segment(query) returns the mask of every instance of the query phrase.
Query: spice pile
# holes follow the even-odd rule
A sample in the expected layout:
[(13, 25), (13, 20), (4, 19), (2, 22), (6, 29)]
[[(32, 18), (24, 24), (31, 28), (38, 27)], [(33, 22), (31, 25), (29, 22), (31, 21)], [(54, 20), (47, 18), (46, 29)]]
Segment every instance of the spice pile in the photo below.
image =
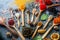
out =
[[(59, 30), (60, 30), (59, 28), (60, 24), (60, 13), (58, 13), (60, 10), (55, 9), (60, 6), (60, 4), (58, 2), (55, 4), (50, 0), (15, 0), (14, 3), (17, 7), (16, 9), (10, 8), (9, 7), (8, 11), (4, 12), (3, 10), (2, 13), (4, 14), (9, 11), (10, 13), (10, 17), (8, 19), (3, 16), (0, 16), (0, 25), (4, 25), (5, 27), (5, 28), (9, 31), (5, 33), (7, 37), (11, 39), (12, 40), (17, 40), (18, 38), (18, 37), (22, 40), (26, 40), (27, 37), (29, 40), (60, 40), (60, 34)], [(27, 6), (28, 4), (28, 8)], [(6, 21), (7, 19), (7, 23)], [(50, 33), (52, 34), (49, 34)]]

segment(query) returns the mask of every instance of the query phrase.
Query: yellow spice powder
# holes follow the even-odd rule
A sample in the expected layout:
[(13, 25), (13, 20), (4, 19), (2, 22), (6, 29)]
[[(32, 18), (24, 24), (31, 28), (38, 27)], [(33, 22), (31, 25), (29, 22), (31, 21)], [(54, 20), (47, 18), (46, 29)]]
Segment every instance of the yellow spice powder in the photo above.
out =
[(18, 7), (20, 10), (24, 10), (25, 8), (26, 3), (30, 3), (35, 1), (33, 0), (15, 0), (14, 2)]

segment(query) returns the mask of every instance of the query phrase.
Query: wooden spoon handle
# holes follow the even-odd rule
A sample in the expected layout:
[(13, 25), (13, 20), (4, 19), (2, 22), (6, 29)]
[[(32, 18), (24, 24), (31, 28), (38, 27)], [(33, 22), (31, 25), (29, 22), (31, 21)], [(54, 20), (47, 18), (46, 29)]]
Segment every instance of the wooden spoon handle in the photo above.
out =
[(36, 17), (34, 22), (32, 23), (35, 25), (37, 21), (38, 20), (40, 15), (41, 15), (41, 11), (37, 17)]
[(50, 32), (54, 25), (52, 25), (42, 37), (44, 39), (48, 34)]
[(38, 27), (37, 27), (32, 36), (33, 39), (36, 33), (37, 33)]
[(18, 19), (17, 18), (18, 28), (20, 28), (20, 20)]
[(50, 8), (56, 6), (60, 6), (60, 4), (53, 4), (49, 6), (46, 7)]
[(10, 15), (12, 19), (14, 16), (12, 12), (12, 9), (10, 12), (11, 15)]
[(27, 22), (29, 25), (30, 17), (29, 16), (31, 15), (27, 14)]
[(34, 12), (31, 19), (31, 24), (33, 22), (34, 18)]
[(25, 40), (24, 36), (22, 34), (15, 26), (14, 28), (17, 32), (19, 36), (19, 38), (20, 36), (22, 40)]
[(47, 26), (49, 22), (48, 20), (45, 25), (44, 24), (43, 28), (44, 30)]
[(50, 21), (54, 18), (53, 17), (51, 14), (48, 18), (47, 22), (44, 26), (43, 29), (45, 29)]
[(24, 26), (24, 14), (22, 10), (22, 16), (21, 14), (22, 18), (22, 26)]
[[(49, 8), (57, 6), (60, 6), (60, 4), (53, 4), (49, 6), (46, 7)], [(44, 9), (42, 12), (45, 11)]]
[(18, 36), (18, 35), (15, 30), (11, 28), (4, 24), (3, 24), (14, 36)]

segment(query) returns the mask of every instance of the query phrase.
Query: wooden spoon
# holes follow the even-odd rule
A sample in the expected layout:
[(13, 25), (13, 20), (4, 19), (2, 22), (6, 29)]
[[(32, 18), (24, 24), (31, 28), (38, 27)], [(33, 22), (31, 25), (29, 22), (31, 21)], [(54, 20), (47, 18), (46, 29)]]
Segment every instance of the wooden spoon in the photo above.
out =
[(35, 13), (36, 12), (36, 8), (33, 8), (32, 13), (31, 24), (33, 22)]
[(53, 4), (49, 6), (46, 7), (49, 8), (57, 6), (60, 6), (60, 4)]
[(16, 26), (13, 19), (11, 19), (8, 21), (8, 25), (9, 25), (14, 28), (17, 32), (19, 36), (19, 38), (20, 36), (22, 40), (25, 40), (24, 36), (23, 36), (19, 30), (14, 26)]
[(17, 13), (15, 15), (17, 19), (18, 27), (19, 29), (20, 27), (20, 15), (21, 14)]
[(53, 21), (53, 24), (46, 32), (42, 37), (42, 39), (44, 39), (52, 29), (55, 25), (57, 25), (59, 24), (55, 24)]
[(14, 36), (18, 37), (19, 36), (16, 31), (5, 24), (3, 24)]
[(28, 9), (27, 11), (27, 23), (30, 24), (29, 20), (30, 22), (30, 13)]
[(22, 16), (21, 14), (22, 20), (22, 26), (24, 26), (24, 10), (20, 10), (22, 11)]
[(40, 15), (40, 13), (36, 12), (36, 17), (33, 23), (34, 26), (36, 24), (38, 19)]
[(48, 18), (48, 19), (43, 28), (44, 29), (40, 29), (39, 28), (38, 33), (40, 33), (42, 34), (46, 32), (46, 28), (48, 24), (53, 18), (53, 16), (51, 14)]
[[(46, 7), (48, 8), (46, 9), (57, 6), (60, 6), (60, 4), (53, 4)], [(47, 9), (44, 10), (40, 10), (40, 14), (41, 13)]]
[(38, 15), (35, 19), (33, 23), (33, 25), (35, 25), (40, 16), (43, 11), (44, 10), (40, 10), (39, 14)]
[(5, 18), (1, 17), (0, 18), (0, 25), (4, 25), (14, 36), (18, 36), (15, 30), (11, 28), (6, 24), (5, 23)]
[(20, 7), (19, 5), (20, 8), (19, 9), (21, 10), (22, 14), (21, 13), (22, 21), (22, 26), (24, 26), (25, 25), (24, 20), (24, 13), (25, 7), (26, 9), (24, 2), (23, 5), (22, 3)]
[[(40, 2), (40, 6), (39, 4), (40, 8), (40, 10), (39, 14), (36, 18), (33, 24), (36, 24), (36, 22), (41, 14), (46, 8), (46, 6), (43, 1), (43, 0), (38, 1)], [(43, 8), (43, 6), (44, 6), (44, 7)]]
[(24, 36), (22, 34), (15, 26), (14, 24), (13, 27), (17, 32), (19, 36), (19, 38), (20, 36), (22, 40), (25, 40)]
[[(39, 17), (43, 11), (46, 11), (44, 10), (40, 10), (39, 14), (35, 19), (34, 23), (32, 24), (36, 24), (36, 19), (37, 21)], [(46, 7), (49, 8), (57, 6), (60, 6), (60, 4), (53, 4), (49, 6)]]
[(34, 32), (32, 36), (33, 39), (36, 34), (39, 27), (40, 28), (42, 26), (42, 22), (38, 22), (37, 27)]
[(43, 29), (45, 29), (50, 21), (53, 19), (53, 16), (51, 15), (49, 16), (47, 21), (43, 27)]
[[(59, 6), (60, 6), (60, 4), (53, 4), (49, 6), (47, 6), (47, 9), (52, 7)], [(36, 19), (37, 20), (43, 11), (45, 11), (45, 9), (43, 10), (40, 10), (39, 15)]]

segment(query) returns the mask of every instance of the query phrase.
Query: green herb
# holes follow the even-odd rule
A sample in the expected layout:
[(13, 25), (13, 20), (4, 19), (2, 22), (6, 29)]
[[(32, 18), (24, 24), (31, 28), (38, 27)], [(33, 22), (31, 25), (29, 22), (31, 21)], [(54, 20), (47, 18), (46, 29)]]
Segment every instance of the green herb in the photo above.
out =
[(41, 20), (47, 20), (48, 19), (48, 15), (47, 14), (43, 14), (41, 17)]

